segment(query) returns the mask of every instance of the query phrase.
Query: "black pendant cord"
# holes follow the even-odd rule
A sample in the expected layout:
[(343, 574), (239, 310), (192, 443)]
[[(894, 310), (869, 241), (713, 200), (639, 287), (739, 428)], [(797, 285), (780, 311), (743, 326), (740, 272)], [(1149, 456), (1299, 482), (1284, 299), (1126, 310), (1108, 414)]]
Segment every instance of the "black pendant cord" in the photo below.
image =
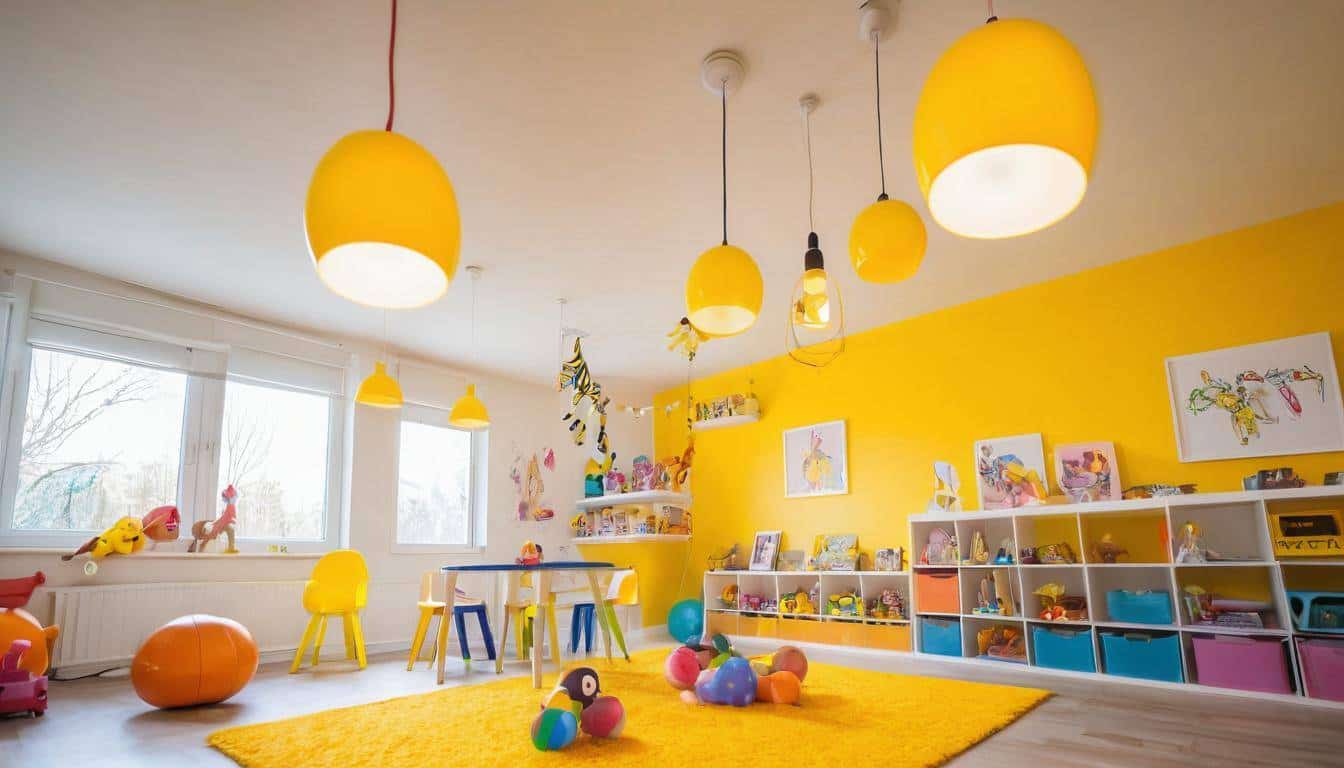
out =
[(722, 177), (722, 245), (727, 245), (727, 209), (726, 164), (726, 85), (727, 81), (725, 78), (721, 83), (721, 133)]
[(880, 33), (874, 32), (875, 89), (876, 95), (877, 133), (879, 154), (879, 165), (881, 184), (881, 192), (879, 200), (888, 200), (885, 184), (885, 170), (883, 144), (880, 74)]
[(986, 21), (986, 24), (994, 22), (998, 20), (998, 18), (995, 12), (993, 0), (987, 0), (988, 17)]
[(392, 132), (395, 107), (394, 59), (397, 21), (397, 0), (391, 0), (391, 27), (388, 56), (388, 68), (389, 102), (388, 114), (385, 126), (385, 131)]

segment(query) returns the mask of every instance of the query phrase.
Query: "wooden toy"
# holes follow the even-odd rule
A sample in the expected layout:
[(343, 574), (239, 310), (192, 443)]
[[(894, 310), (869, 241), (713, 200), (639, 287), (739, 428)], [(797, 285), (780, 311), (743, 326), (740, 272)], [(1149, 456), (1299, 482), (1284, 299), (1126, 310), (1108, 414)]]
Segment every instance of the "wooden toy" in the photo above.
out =
[(1338, 509), (1296, 512), (1269, 512), (1269, 523), (1272, 542), (1275, 555), (1282, 557), (1344, 557), (1344, 517)]
[(231, 483), (220, 493), (225, 506), (219, 517), (212, 521), (199, 521), (193, 524), (191, 529), (193, 540), (187, 552), (204, 552), (206, 545), (218, 538), (221, 534), (227, 537), (226, 555), (238, 553), (235, 543), (235, 527), (237, 512), (235, 502), (239, 494)]
[(48, 678), (44, 675), (37, 675), (22, 667), (20, 663), (22, 656), (33, 647), (31, 641), (24, 639), (14, 639), (10, 645), (8, 651), (0, 661), (0, 713), (26, 712), (35, 717), (43, 716), (47, 708), (47, 698)]

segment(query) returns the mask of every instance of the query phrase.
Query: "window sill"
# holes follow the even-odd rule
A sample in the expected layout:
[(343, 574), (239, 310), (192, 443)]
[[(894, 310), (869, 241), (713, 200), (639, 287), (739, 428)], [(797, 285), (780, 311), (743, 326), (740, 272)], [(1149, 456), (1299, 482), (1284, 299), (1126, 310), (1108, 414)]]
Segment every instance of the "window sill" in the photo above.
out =
[[(216, 559), (319, 559), (325, 552), (243, 552), (228, 554), (218, 552), (192, 553), (178, 551), (172, 552), (142, 551), (131, 555), (111, 555), (118, 559), (132, 558), (137, 559), (181, 559), (185, 560)], [(22, 554), (41, 555), (65, 555), (72, 551), (70, 548), (0, 546), (0, 555), (18, 555)], [(78, 561), (86, 559), (82, 557)]]

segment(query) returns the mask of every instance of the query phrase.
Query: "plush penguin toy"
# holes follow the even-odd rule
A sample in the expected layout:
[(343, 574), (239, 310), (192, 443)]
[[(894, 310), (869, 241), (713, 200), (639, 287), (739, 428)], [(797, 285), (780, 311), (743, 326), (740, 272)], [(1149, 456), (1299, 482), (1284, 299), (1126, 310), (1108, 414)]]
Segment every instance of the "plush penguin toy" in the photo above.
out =
[(579, 667), (566, 674), (560, 682), (559, 687), (565, 690), (573, 702), (577, 702), (585, 709), (595, 701), (600, 692), (598, 675), (594, 669), (586, 667)]

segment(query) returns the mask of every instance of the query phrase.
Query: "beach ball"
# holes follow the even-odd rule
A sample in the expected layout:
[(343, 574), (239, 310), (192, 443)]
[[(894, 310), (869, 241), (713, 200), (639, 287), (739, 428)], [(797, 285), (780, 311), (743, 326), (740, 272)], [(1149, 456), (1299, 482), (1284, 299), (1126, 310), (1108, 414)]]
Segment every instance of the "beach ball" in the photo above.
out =
[(178, 618), (154, 631), (141, 646), (132, 662), (131, 679), (136, 692), (146, 703), (159, 708), (171, 708), (222, 702), (239, 692), (251, 680), (257, 669), (259, 658), (257, 646), (250, 633), (243, 625), (230, 619), (204, 614), (195, 614)]
[(595, 737), (614, 739), (620, 736), (626, 721), (625, 710), (620, 700), (613, 696), (603, 696), (596, 697), (591, 705), (582, 711), (580, 722), (583, 732)]
[(698, 641), (703, 629), (703, 603), (696, 599), (686, 599), (674, 604), (668, 614), (667, 623), (668, 630), (674, 640), (684, 643)]
[(578, 722), (573, 713), (565, 709), (549, 708), (541, 711), (534, 720), (531, 727), (531, 741), (539, 751), (549, 751), (563, 749), (574, 741), (578, 732)]

